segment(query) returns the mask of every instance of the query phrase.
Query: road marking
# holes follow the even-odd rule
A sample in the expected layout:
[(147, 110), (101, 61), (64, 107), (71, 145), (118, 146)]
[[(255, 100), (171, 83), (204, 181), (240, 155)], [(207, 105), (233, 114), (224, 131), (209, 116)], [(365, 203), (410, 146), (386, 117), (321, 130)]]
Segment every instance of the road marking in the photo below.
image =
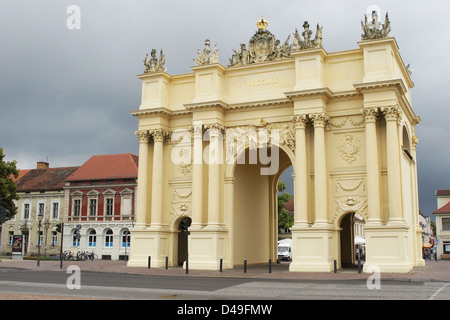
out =
[(432, 300), (445, 288), (449, 285), (450, 285), (450, 283), (448, 283), (444, 285), (440, 288), (432, 295), (430, 297), (428, 300)]

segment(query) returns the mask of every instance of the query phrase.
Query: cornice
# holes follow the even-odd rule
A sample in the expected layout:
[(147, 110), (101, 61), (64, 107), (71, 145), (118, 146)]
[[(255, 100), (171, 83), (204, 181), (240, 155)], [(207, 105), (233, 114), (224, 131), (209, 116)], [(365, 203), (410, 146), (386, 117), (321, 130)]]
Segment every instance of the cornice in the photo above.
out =
[(203, 109), (218, 109), (227, 110), (228, 108), (228, 104), (227, 104), (221, 100), (212, 100), (214, 101), (209, 101), (194, 103), (184, 104), (184, 106), (187, 110), (191, 111)]
[(164, 107), (160, 107), (156, 108), (153, 108), (143, 109), (129, 112), (132, 114), (132, 115), (138, 118), (147, 116), (152, 115), (160, 115), (170, 117), (173, 113), (172, 111)]
[(315, 98), (325, 98), (327, 99), (332, 98), (333, 94), (331, 90), (327, 87), (321, 87), (323, 88), (312, 89), (300, 90), (284, 92), (287, 98), (293, 101), (297, 100)]
[(160, 77), (168, 79), (171, 79), (172, 77), (171, 75), (165, 72), (155, 72), (151, 73), (145, 73), (137, 75), (138, 78), (142, 79), (151, 78)]
[(191, 69), (195, 72), (201, 71), (206, 69), (217, 69), (222, 71), (223, 72), (227, 69), (226, 67), (219, 63), (214, 63), (210, 64), (207, 64), (199, 66), (192, 66)]
[(368, 91), (376, 91), (390, 89), (394, 89), (401, 95), (402, 95), (406, 94), (407, 90), (403, 80), (401, 79), (391, 79), (393, 80), (388, 80), (369, 82), (354, 84), (355, 89), (360, 92), (364, 93)]
[(272, 99), (256, 101), (245, 102), (239, 103), (231, 104), (228, 106), (228, 110), (246, 109), (249, 108), (261, 108), (269, 106), (280, 105), (287, 105), (292, 103), (290, 99), (284, 98), (279, 98), (277, 99)]

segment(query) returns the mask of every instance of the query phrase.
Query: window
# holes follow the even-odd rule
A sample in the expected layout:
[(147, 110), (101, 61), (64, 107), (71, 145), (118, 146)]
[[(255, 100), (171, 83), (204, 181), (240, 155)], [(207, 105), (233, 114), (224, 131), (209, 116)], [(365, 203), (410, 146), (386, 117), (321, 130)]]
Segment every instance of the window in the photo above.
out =
[(45, 208), (45, 204), (43, 203), (39, 203), (39, 207), (38, 216), (42, 216), (44, 219)]
[(57, 244), (57, 231), (52, 231), (52, 240), (51, 245), (56, 246)]
[(25, 219), (29, 219), (30, 215), (29, 217), (30, 211), (30, 205), (29, 203), (25, 203), (24, 205), (23, 212), (23, 218)]
[(121, 192), (121, 211), (122, 219), (130, 219), (132, 212), (132, 198), (133, 194), (132, 190), (128, 189), (126, 189)]
[(446, 254), (450, 254), (450, 242), (443, 242), (443, 253)]
[(96, 247), (96, 232), (95, 230), (91, 230), (89, 233), (88, 242), (88, 246), (91, 247)]
[(52, 219), (56, 220), (58, 219), (59, 209), (59, 203), (53, 203), (52, 206)]
[(81, 208), (81, 200), (77, 199), (73, 201), (73, 216), (80, 216)]
[(89, 215), (91, 216), (95, 216), (96, 214), (97, 203), (97, 199), (90, 199), (89, 202)]
[(13, 243), (13, 239), (14, 233), (13, 231), (9, 231), (9, 240), (8, 245), (12, 245)]
[(38, 240), (39, 246), (42, 246), (43, 242), (43, 231), (39, 231), (39, 238)]
[(125, 230), (122, 235), (122, 247), (130, 247), (130, 232), (127, 230)]
[(112, 247), (113, 245), (113, 234), (112, 230), (108, 230), (106, 233), (105, 238), (105, 247)]
[(72, 240), (72, 246), (77, 247), (81, 246), (80, 245), (80, 241), (77, 235), (77, 231), (76, 229), (73, 233)]
[(442, 218), (442, 230), (449, 231), (450, 231), (450, 218)]
[(113, 215), (113, 211), (114, 199), (112, 198), (107, 198), (106, 201), (106, 211), (105, 211), (107, 216), (111, 216)]

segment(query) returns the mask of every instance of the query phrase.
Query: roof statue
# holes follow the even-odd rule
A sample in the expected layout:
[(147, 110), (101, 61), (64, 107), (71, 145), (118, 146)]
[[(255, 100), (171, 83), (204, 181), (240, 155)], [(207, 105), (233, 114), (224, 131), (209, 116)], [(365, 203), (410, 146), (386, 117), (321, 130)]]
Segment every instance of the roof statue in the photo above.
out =
[(203, 49), (203, 53), (199, 48), (197, 51), (197, 55), (195, 60), (194, 58), (195, 65), (198, 66), (215, 63), (217, 63), (219, 58), (217, 44), (214, 47), (212, 52), (211, 54), (210, 40), (206, 39), (208, 40), (205, 40), (205, 48)]
[(166, 59), (161, 48), (160, 56), (159, 60), (156, 56), (156, 49), (152, 49), (151, 53), (151, 57), (149, 57), (147, 53), (146, 56), (144, 60), (144, 64), (145, 68), (144, 73), (164, 72), (168, 69), (165, 66)]
[(273, 61), (291, 57), (291, 52), (294, 50), (299, 50), (315, 48), (322, 48), (322, 28), (317, 24), (317, 30), (314, 38), (312, 40), (312, 32), (309, 28), (308, 22), (306, 21), (303, 26), (305, 30), (302, 34), (304, 40), (302, 40), (297, 30), (294, 34), (294, 40), (293, 44), (289, 44), (290, 34), (283, 44), (269, 31), (267, 30), (268, 22), (262, 17), (256, 24), (258, 29), (254, 35), (249, 41), (247, 49), (245, 44), (240, 43), (240, 48), (236, 50), (233, 49), (234, 53), (230, 59), (230, 66), (244, 65), (269, 61)]
[(323, 25), (321, 28), (318, 23), (317, 25), (315, 37), (311, 40), (312, 32), (309, 28), (309, 24), (306, 20), (303, 25), (304, 30), (302, 34), (304, 40), (302, 40), (299, 33), (297, 29), (295, 30), (294, 37), (293, 47), (297, 50), (316, 48), (321, 48), (322, 46), (322, 31)]
[(367, 15), (363, 16), (365, 17), (364, 21), (365, 22), (361, 21), (361, 26), (364, 33), (360, 35), (362, 40), (370, 40), (384, 38), (388, 37), (391, 30), (389, 18), (386, 12), (385, 19), (385, 23), (381, 24), (378, 20), (378, 14), (374, 9), (372, 12), (372, 20), (368, 22)]

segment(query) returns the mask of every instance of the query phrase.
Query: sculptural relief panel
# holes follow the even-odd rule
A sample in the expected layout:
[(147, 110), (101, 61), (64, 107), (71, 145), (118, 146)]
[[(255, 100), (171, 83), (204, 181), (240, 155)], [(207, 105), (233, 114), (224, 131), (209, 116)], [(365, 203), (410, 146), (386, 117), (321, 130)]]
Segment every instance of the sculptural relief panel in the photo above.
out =
[(331, 147), (331, 170), (339, 170), (345, 168), (345, 170), (349, 170), (356, 169), (361, 170), (365, 163), (365, 144), (364, 129), (360, 126), (363, 122), (362, 120), (349, 117), (339, 120), (333, 120), (330, 126), (336, 128), (331, 131), (330, 143)]

